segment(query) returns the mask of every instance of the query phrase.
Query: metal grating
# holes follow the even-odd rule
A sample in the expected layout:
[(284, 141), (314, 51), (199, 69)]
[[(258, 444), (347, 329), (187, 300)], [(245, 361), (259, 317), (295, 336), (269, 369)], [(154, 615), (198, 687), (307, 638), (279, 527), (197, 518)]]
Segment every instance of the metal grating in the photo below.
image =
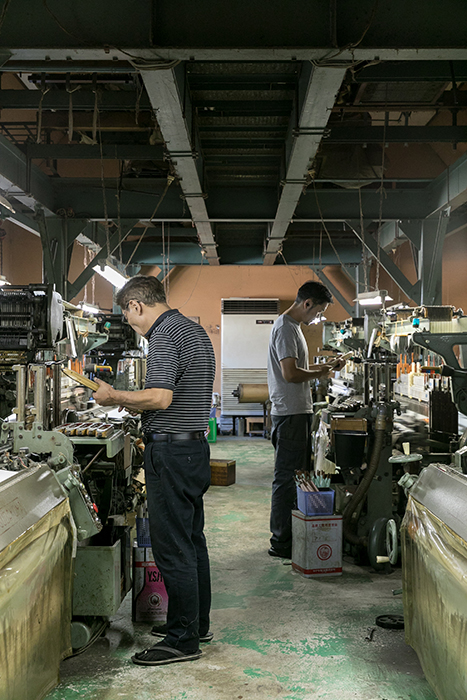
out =
[(232, 393), (237, 388), (239, 384), (267, 384), (267, 369), (261, 369), (237, 368), (229, 369), (223, 368), (221, 374), (221, 409), (222, 415), (231, 416), (248, 416), (263, 415), (263, 409), (261, 404), (255, 403), (239, 403), (238, 398), (233, 396)]
[(279, 299), (222, 299), (222, 314), (279, 314)]

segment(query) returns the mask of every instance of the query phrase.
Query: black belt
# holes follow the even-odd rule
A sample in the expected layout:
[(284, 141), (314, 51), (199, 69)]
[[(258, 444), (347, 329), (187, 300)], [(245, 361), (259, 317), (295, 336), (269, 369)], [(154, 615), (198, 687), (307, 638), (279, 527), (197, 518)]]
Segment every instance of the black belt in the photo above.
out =
[(200, 440), (205, 437), (204, 431), (198, 431), (196, 432), (170, 433), (150, 433), (144, 434), (143, 439), (145, 446), (150, 442), (168, 442), (179, 441)]

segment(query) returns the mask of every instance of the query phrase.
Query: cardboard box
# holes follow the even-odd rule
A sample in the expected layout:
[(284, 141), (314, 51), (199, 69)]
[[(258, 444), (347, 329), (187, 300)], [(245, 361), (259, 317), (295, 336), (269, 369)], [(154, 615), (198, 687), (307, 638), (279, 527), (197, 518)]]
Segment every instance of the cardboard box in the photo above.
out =
[(295, 509), (292, 513), (292, 568), (305, 577), (334, 576), (342, 574), (342, 516), (307, 516)]
[(133, 547), (133, 585), (132, 618), (133, 622), (159, 622), (163, 625), (166, 621), (168, 602), (168, 595), (160, 572), (155, 563), (151, 547)]
[(235, 483), (236, 475), (236, 460), (214, 459), (210, 459), (211, 473), (211, 485), (223, 486), (227, 486)]

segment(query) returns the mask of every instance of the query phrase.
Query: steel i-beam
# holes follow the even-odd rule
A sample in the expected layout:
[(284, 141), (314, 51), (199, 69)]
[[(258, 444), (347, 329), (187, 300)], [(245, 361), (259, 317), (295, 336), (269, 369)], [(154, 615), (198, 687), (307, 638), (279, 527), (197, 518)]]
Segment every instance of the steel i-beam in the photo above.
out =
[(171, 160), (177, 173), (186, 203), (198, 232), (199, 240), (210, 265), (220, 265), (215, 241), (205, 202), (205, 198), (195, 160), (196, 156), (190, 137), (190, 129), (185, 115), (190, 114), (191, 110), (187, 103), (183, 106), (177, 78), (173, 69), (165, 70), (140, 70), (144, 82)]

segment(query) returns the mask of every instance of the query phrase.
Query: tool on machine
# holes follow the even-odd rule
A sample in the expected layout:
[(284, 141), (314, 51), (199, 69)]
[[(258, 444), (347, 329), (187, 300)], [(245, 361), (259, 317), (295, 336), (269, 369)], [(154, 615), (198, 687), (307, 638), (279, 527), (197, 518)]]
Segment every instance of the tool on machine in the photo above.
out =
[(97, 391), (99, 387), (98, 383), (73, 370), (65, 368), (62, 368), (62, 372), (67, 376), (77, 382), (93, 391)]

